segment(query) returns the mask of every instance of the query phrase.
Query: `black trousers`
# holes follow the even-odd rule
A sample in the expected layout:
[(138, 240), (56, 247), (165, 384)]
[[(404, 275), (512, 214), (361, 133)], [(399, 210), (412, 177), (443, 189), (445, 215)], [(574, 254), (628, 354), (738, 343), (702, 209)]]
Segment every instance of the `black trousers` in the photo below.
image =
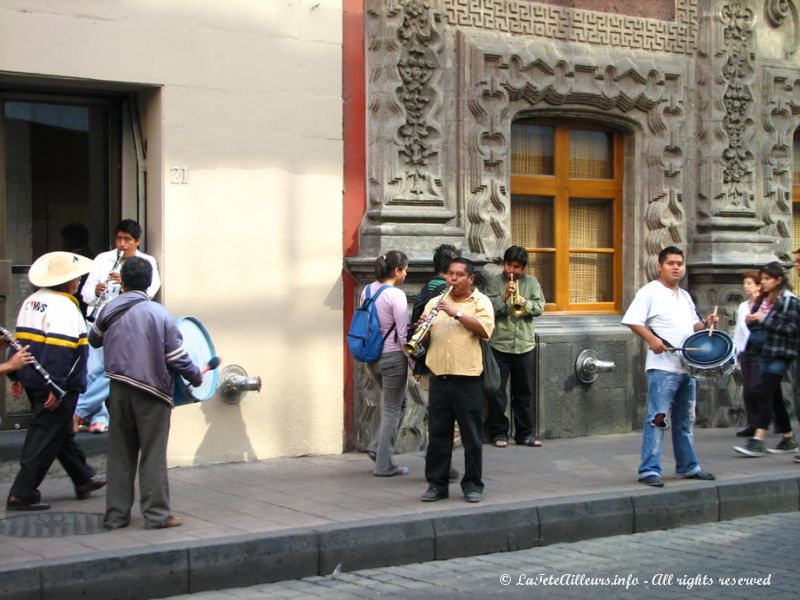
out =
[(787, 433), (791, 432), (790, 418), (782, 395), (781, 382), (783, 375), (770, 373), (762, 373), (761, 383), (758, 390), (759, 403), (755, 427), (762, 429), (768, 429), (774, 414), (776, 433)]
[(58, 408), (52, 411), (45, 409), (44, 404), (48, 396), (48, 391), (25, 389), (35, 415), (28, 429), (20, 457), (20, 469), (8, 494), (26, 502), (37, 502), (40, 496), (38, 489), (53, 462), (57, 459), (75, 485), (83, 485), (96, 474), (95, 470), (86, 463), (86, 457), (75, 441), (72, 426), (72, 417), (79, 394), (70, 392), (62, 400)]
[(737, 357), (741, 369), (742, 379), (742, 397), (746, 415), (747, 426), (755, 428), (757, 423), (759, 411), (759, 400), (758, 391), (761, 384), (761, 373), (759, 365), (758, 356), (745, 352), (741, 352)]
[(466, 493), (470, 491), (482, 491), (484, 487), (482, 480), (482, 424), (484, 396), (481, 377), (457, 376), (433, 376), (430, 381), (428, 422), (429, 436), (426, 458), (425, 472), (428, 483), (444, 494), (448, 494), (448, 488), (453, 446), (454, 424), (458, 421), (465, 457), (465, 471), (461, 483), (462, 490)]
[(498, 439), (508, 440), (510, 425), (509, 420), (505, 414), (507, 399), (506, 389), (509, 376), (511, 380), (510, 391), (515, 440), (521, 443), (533, 435), (533, 350), (520, 354), (507, 353), (492, 349), (501, 374), (501, 384), (494, 396), (489, 399), (489, 405), (487, 429), (491, 441)]

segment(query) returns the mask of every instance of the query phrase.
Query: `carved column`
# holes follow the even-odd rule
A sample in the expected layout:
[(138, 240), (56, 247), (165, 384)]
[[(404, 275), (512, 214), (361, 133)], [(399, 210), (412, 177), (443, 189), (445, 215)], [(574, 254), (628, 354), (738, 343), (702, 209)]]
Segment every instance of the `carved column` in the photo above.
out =
[(361, 226), (360, 255), (371, 258), (391, 248), (402, 248), (415, 263), (416, 257), (430, 264), (432, 248), (444, 242), (462, 245), (464, 229), (459, 226), (456, 208), (444, 183), (446, 130), (443, 119), (448, 110), (445, 98), (444, 41), (442, 16), (436, 0), (368, 0), (366, 4), (368, 107), (367, 121), (368, 169), (368, 191), (367, 210)]

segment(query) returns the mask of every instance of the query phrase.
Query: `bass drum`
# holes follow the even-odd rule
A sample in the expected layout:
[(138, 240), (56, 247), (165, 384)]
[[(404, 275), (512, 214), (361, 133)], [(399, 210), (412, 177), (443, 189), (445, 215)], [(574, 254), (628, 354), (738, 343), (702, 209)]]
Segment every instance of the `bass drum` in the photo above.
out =
[[(213, 343), (207, 331), (199, 319), (190, 316), (177, 319), (177, 325), (183, 338), (184, 348), (196, 366), (202, 370), (216, 353)], [(176, 377), (173, 397), (175, 406), (207, 401), (214, 396), (218, 385), (218, 368), (204, 374), (203, 383), (200, 387), (192, 387), (183, 377)]]
[(734, 370), (736, 363), (735, 349), (733, 341), (727, 333), (716, 330), (710, 331), (706, 330), (694, 333), (685, 340), (682, 346), (681, 351), (684, 365), (689, 375), (701, 379), (715, 379), (728, 375)]

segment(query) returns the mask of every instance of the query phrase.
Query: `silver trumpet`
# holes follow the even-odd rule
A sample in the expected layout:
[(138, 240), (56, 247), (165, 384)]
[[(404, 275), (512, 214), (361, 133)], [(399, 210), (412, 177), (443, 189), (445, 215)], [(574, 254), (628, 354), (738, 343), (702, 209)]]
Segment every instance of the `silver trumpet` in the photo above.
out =
[(111, 280), (111, 274), (115, 272), (119, 266), (123, 256), (123, 252), (118, 250), (115, 262), (112, 267), (106, 280), (106, 287), (99, 297), (93, 309), (86, 319), (90, 323), (95, 321), (97, 315), (100, 309), (109, 300), (110, 290), (111, 289), (109, 284)]
[[(415, 358), (421, 355), (424, 351), (424, 347), (421, 343), (431, 326), (433, 320), (438, 313), (438, 309), (434, 306), (428, 316), (417, 328), (409, 341), (402, 346), (404, 351), (408, 356)], [(454, 287), (450, 285), (438, 300), (437, 304), (445, 299)]]

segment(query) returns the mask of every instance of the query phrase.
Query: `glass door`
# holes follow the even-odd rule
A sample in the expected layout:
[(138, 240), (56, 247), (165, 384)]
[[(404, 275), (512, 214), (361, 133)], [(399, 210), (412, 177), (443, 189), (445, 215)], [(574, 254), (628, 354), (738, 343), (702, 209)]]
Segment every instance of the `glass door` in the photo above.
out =
[[(119, 109), (113, 102), (98, 99), (0, 93), (0, 216), (2, 220), (0, 235), (0, 316), (3, 326), (13, 331), (20, 304), (33, 290), (27, 275), (31, 263), (45, 252), (66, 250), (92, 257), (108, 247), (110, 212), (119, 212)], [(8, 392), (10, 384), (7, 380), (0, 388), (0, 429), (25, 427), (30, 417), (27, 398), (14, 399)]]

